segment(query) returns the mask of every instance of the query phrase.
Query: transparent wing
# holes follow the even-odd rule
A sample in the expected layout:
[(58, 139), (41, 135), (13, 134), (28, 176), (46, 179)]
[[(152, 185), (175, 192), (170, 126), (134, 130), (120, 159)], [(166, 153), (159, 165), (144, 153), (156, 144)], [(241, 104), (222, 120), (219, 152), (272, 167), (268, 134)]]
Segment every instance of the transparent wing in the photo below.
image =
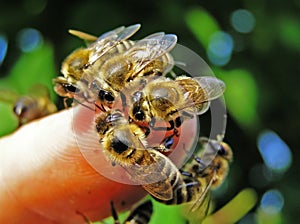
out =
[(28, 94), (36, 97), (40, 97), (49, 98), (50, 96), (49, 90), (48, 89), (45, 85), (39, 84), (34, 84), (33, 87), (32, 85), (28, 91)]
[(136, 24), (131, 26), (125, 27), (120, 27), (112, 31), (110, 31), (102, 35), (92, 44), (89, 47), (93, 49), (92, 53), (93, 52), (90, 56), (89, 60), (89, 64), (93, 64), (96, 61), (102, 56), (118, 44), (123, 41), (129, 38), (139, 30), (141, 26), (140, 24)]
[(139, 41), (125, 53), (127, 55), (138, 63), (135, 64), (134, 70), (136, 74), (138, 73), (150, 63), (154, 60), (165, 54), (173, 49), (177, 42), (177, 36), (173, 34), (165, 34), (162, 32), (157, 32), (159, 33), (152, 34)]
[(224, 82), (214, 77), (208, 76), (202, 76), (200, 77), (195, 77), (194, 79), (200, 84), (201, 88), (205, 91), (206, 95), (207, 101), (210, 101), (219, 98), (224, 92), (226, 87)]
[(210, 189), (212, 184), (214, 180), (214, 176), (213, 176), (206, 185), (203, 184), (206, 182), (206, 179), (199, 179), (200, 183), (201, 181), (201, 186), (205, 186), (201, 193), (199, 196), (192, 205), (190, 209), (190, 212), (193, 212), (202, 210), (202, 212), (204, 211), (206, 217), (208, 211), (208, 207), (204, 205), (208, 205), (210, 201)]
[(146, 149), (150, 154), (153, 161), (151, 164), (144, 165), (139, 167), (131, 167), (128, 171), (136, 182), (140, 183), (145, 190), (153, 196), (161, 200), (169, 200), (173, 198), (173, 190), (171, 180), (171, 172), (177, 172), (180, 177), (180, 173), (178, 169), (172, 162), (172, 161), (158, 151), (150, 148)]
[(185, 93), (184, 92), (186, 101), (185, 105), (176, 109), (179, 111), (185, 110), (189, 111), (198, 115), (200, 115), (204, 113), (208, 110), (210, 105), (210, 101), (211, 101), (220, 97), (224, 93), (225, 89), (225, 83), (222, 81), (214, 77), (208, 76), (204, 76), (200, 77), (196, 77), (192, 78), (192, 79), (199, 83), (199, 86), (194, 84), (188, 87)]
[(13, 91), (14, 90), (4, 89), (0, 89), (0, 101), (6, 103), (12, 104), (16, 102), (20, 96), (20, 95)]

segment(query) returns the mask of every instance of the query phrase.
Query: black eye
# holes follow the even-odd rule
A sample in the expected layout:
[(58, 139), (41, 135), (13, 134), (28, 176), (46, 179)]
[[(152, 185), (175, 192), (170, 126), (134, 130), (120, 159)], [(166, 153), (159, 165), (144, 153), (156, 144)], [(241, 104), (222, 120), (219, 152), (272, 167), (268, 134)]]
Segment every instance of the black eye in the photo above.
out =
[(109, 102), (113, 102), (115, 98), (114, 97), (111, 92), (106, 91), (102, 90), (100, 90), (98, 95), (99, 99), (103, 101), (104, 100)]
[(70, 92), (75, 93), (77, 89), (76, 87), (72, 85), (66, 84), (65, 86), (64, 84), (64, 89), (68, 92)]
[(218, 155), (219, 155), (223, 156), (227, 154), (227, 153), (225, 149), (222, 145), (221, 143), (218, 148)]
[(16, 104), (13, 109), (14, 113), (18, 116), (20, 116), (28, 111), (28, 107), (24, 105)]
[(145, 115), (144, 112), (140, 111), (138, 111), (138, 112), (134, 114), (134, 116), (136, 120), (143, 121), (145, 119)]
[(116, 153), (120, 154), (128, 149), (128, 143), (126, 142), (124, 142), (117, 138), (113, 139), (113, 140), (111, 144), (111, 146)]
[(141, 110), (140, 106), (135, 106), (133, 109), (133, 114), (135, 119), (141, 121), (145, 120), (145, 113)]

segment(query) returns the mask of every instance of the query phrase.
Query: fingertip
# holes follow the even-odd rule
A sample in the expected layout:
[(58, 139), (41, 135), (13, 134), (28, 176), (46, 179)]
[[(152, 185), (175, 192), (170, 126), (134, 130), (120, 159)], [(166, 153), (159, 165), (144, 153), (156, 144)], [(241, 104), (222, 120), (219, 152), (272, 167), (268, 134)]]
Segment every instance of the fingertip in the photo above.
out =
[[(103, 176), (93, 168), (82, 154), (82, 148), (86, 149), (91, 156), (101, 169), (110, 171), (109, 164), (103, 156), (93, 157), (94, 152), (99, 153), (103, 150), (93, 127), (93, 114), (81, 107), (65, 110), (26, 125), (11, 135), (0, 140), (1, 152), (1, 166), (3, 173), (3, 182), (11, 197), (16, 199), (19, 206), (46, 220), (52, 220), (64, 223), (82, 223), (82, 218), (76, 212), (77, 210), (88, 215), (91, 219), (98, 220), (110, 215), (110, 209), (109, 204), (112, 199), (115, 203), (117, 208), (123, 210), (129, 207), (133, 203), (140, 199), (145, 193), (140, 186), (132, 186), (118, 183)], [(15, 215), (18, 215), (22, 216), (22, 212)]]

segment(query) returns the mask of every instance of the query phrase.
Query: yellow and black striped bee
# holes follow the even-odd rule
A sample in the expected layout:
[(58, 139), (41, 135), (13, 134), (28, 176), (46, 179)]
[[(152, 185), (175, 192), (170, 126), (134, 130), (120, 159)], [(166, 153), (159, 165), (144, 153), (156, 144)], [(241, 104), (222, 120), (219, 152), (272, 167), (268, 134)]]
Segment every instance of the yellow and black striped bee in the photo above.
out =
[(87, 89), (87, 83), (78, 82), (83, 78), (83, 76), (86, 68), (97, 61), (99, 63), (103, 63), (110, 56), (117, 53), (120, 53), (131, 47), (135, 43), (132, 41), (126, 39), (130, 38), (135, 32), (139, 31), (140, 25), (138, 24), (132, 26), (126, 27), (122, 26), (110, 31), (103, 34), (98, 38), (94, 36), (80, 31), (72, 30), (68, 31), (72, 34), (84, 40), (90, 44), (85, 48), (81, 48), (77, 49), (73, 52), (64, 60), (62, 64), (61, 71), (64, 76), (62, 77), (58, 77), (53, 80), (55, 85), (54, 88), (55, 90), (60, 96), (70, 98), (74, 98), (75, 92), (79, 97), (88, 97), (86, 96), (79, 96), (80, 89)]
[[(148, 200), (141, 203), (134, 207), (130, 210), (130, 214), (128, 216), (122, 223), (125, 224), (148, 224), (150, 221), (153, 211), (153, 206), (151, 200)], [(114, 206), (113, 202), (111, 202), (111, 208), (112, 216), (114, 220), (114, 224), (120, 224), (121, 222), (119, 220), (118, 214)], [(87, 224), (92, 224), (92, 223), (85, 215), (78, 211), (77, 210), (77, 214), (81, 215)]]
[[(192, 188), (198, 188), (198, 182), (190, 182), (186, 185), (180, 172), (170, 159), (163, 154), (164, 146), (154, 147), (147, 147), (147, 143), (143, 131), (138, 126), (133, 123), (129, 123), (122, 112), (111, 110), (110, 111), (100, 114), (96, 121), (96, 130), (100, 137), (104, 152), (108, 159), (114, 164), (119, 165), (124, 168), (129, 175), (132, 181), (139, 184), (154, 197), (159, 200), (164, 201), (173, 200), (177, 194), (177, 189)], [(191, 195), (187, 193), (186, 195), (181, 194), (181, 201), (188, 201)]]
[[(192, 77), (179, 76), (174, 80), (164, 77), (160, 77), (154, 80), (146, 81), (143, 77), (139, 82), (133, 83), (139, 88), (131, 87), (130, 85), (130, 92), (129, 115), (131, 122), (138, 123), (147, 123), (150, 129), (159, 130), (175, 130), (180, 127), (184, 119), (189, 119), (194, 117), (192, 116), (202, 114), (208, 110), (211, 101), (221, 96), (225, 89), (225, 84), (220, 80), (216, 78), (208, 76), (204, 76), (191, 78)], [(169, 123), (169, 127), (158, 127), (156, 124), (157, 121), (163, 121)]]
[(195, 157), (195, 161), (185, 166), (184, 169), (191, 173), (193, 177), (200, 182), (205, 183), (205, 188), (195, 201), (190, 211), (196, 211), (200, 206), (207, 194), (211, 189), (215, 189), (222, 185), (228, 174), (229, 170), (229, 166), (233, 159), (233, 153), (231, 147), (226, 143), (217, 138), (217, 140), (209, 139), (203, 137), (199, 139), (203, 146), (203, 152), (199, 157)]
[[(174, 63), (172, 56), (168, 53), (175, 45), (177, 41), (176, 35), (170, 34), (166, 34), (162, 32), (152, 34), (138, 41), (134, 42), (127, 39), (133, 35), (141, 26), (137, 24), (125, 28), (121, 27), (102, 35), (94, 42), (85, 48), (74, 51), (63, 63), (62, 70), (64, 77), (60, 77), (54, 80), (55, 84), (55, 89), (58, 94), (65, 97), (83, 99), (91, 102), (96, 101), (101, 109), (105, 111), (105, 107), (111, 108), (115, 99), (126, 85), (137, 77), (142, 76), (159, 76), (165, 74), (170, 71)], [(84, 38), (93, 39), (82, 35)]]
[[(153, 212), (153, 206), (151, 200), (147, 200), (139, 204), (131, 209), (130, 213), (126, 219), (121, 223), (126, 224), (147, 224), (150, 222), (151, 216)], [(111, 202), (112, 215), (114, 219), (115, 224), (119, 224), (120, 223), (117, 212), (116, 211), (114, 207), (113, 202)]]
[(51, 101), (48, 89), (44, 85), (38, 84), (34, 84), (28, 91), (28, 95), (20, 95), (13, 91), (6, 89), (0, 89), (0, 101), (12, 104), (14, 113), (17, 117), (19, 122), (19, 126), (27, 123), (31, 121), (45, 116), (53, 113), (57, 111), (55, 104)]

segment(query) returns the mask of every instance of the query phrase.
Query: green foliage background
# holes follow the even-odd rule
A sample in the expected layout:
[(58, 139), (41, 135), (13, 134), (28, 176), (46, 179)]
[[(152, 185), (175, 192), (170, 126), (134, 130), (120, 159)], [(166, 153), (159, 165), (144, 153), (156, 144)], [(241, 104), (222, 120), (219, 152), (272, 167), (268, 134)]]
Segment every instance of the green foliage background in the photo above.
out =
[[(61, 1), (32, 0), (0, 2), (0, 35), (5, 36), (8, 41), (8, 48), (6, 57), (0, 67), (0, 88), (5, 87), (22, 94), (34, 83), (38, 82), (46, 84), (51, 89), (51, 79), (59, 74), (61, 62), (72, 50), (83, 44), (80, 40), (69, 35), (66, 30), (73, 28), (97, 35), (121, 25), (128, 25), (141, 22), (142, 28), (134, 37), (138, 39), (148, 34), (162, 30), (168, 33), (174, 33), (178, 35), (180, 44), (188, 47), (196, 52), (210, 64), (217, 77), (225, 81), (227, 88), (225, 95), (228, 112), (226, 139), (233, 148), (235, 161), (231, 169), (230, 175), (224, 187), (215, 194), (216, 209), (221, 207), (242, 189), (246, 187), (254, 187), (260, 199), (264, 192), (274, 188), (279, 190), (284, 198), (284, 207), (279, 214), (269, 216), (260, 212), (259, 205), (251, 211), (250, 218), (240, 222), (245, 223), (250, 220), (260, 223), (291, 223), (300, 218), (297, 205), (300, 194), (300, 180), (297, 167), (299, 162), (300, 93), (298, 85), (300, 80), (300, 19), (299, 15), (300, 1), (296, 0), (287, 2), (262, 0), (222, 1), (213, 0), (209, 1), (181, 1), (177, 0), (143, 1), (130, 0), (126, 2), (120, 1), (98, 1), (94, 0), (65, 2)], [(273, 130), (285, 141), (292, 151), (293, 161), (288, 171), (267, 181), (263, 177), (262, 173), (256, 172), (257, 180), (263, 182), (260, 186), (253, 184), (250, 173), (254, 166), (264, 163), (257, 148), (257, 136), (266, 129)], [(206, 53), (211, 33), (220, 30), (230, 33), (241, 48), (234, 50), (230, 62), (224, 66), (212, 66), (207, 58)], [(28, 53), (22, 53), (18, 47), (17, 40), (18, 33), (21, 29), (30, 27), (39, 30), (44, 39), (43, 44), (33, 51)], [(236, 32), (231, 25), (230, 18), (233, 11), (242, 8), (253, 12), (256, 22), (254, 29), (251, 33), (243, 34)], [(0, 103), (0, 132), (3, 136), (16, 128), (17, 122), (11, 112), (11, 105)], [(155, 218), (161, 220), (179, 215), (171, 209), (163, 213), (155, 212)], [(52, 90), (51, 96), (56, 100), (55, 95)]]

